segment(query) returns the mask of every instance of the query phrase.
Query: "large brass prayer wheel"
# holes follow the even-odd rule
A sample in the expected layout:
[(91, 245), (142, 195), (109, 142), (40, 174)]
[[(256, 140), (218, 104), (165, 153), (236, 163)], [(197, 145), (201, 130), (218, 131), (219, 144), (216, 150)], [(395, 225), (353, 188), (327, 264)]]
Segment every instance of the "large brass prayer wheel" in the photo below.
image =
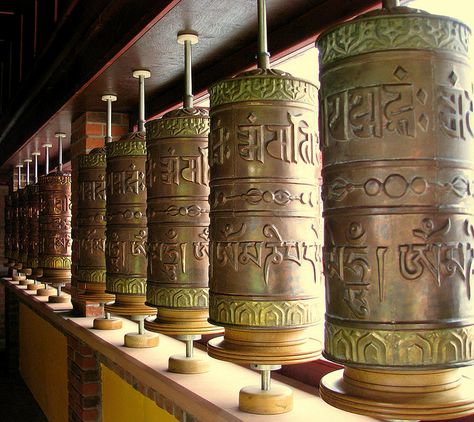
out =
[(4, 232), (4, 247), (5, 265), (10, 267), (11, 263), (11, 254), (12, 232), (12, 196), (11, 192), (5, 197)]
[(39, 260), (38, 262), (40, 237), (39, 228), (39, 210), (40, 206), (39, 191), (39, 184), (31, 184), (26, 187), (27, 195), (27, 209), (29, 221), (28, 228), (28, 250), (27, 267), (31, 268), (33, 275), (37, 275)]
[(320, 353), (320, 342), (308, 337), (309, 329), (319, 321), (317, 284), (320, 280), (322, 237), (320, 228), (318, 178), (320, 171), (317, 126), (317, 86), (277, 70), (257, 69), (217, 83), (210, 88), (211, 118), (209, 153), (210, 169), (210, 322), (225, 327), (225, 336), (209, 341), (208, 352), (212, 357), (244, 363), (267, 364), (291, 364), (316, 359)]
[(75, 244), (73, 250), (73, 283), (77, 292), (77, 296), (93, 302), (104, 303), (113, 300), (113, 296), (105, 293), (106, 268), (105, 255), (106, 203), (106, 159), (105, 148), (95, 148), (88, 154), (83, 154), (78, 157), (78, 195), (77, 204), (78, 210), (74, 230), (74, 240)]
[(206, 322), (208, 318), (209, 216), (209, 177), (208, 154), (209, 114), (205, 108), (188, 108), (169, 112), (161, 118), (147, 123), (147, 148), (148, 154), (147, 169), (148, 213), (149, 236), (148, 241), (149, 252), (147, 290), (147, 303), (157, 308), (157, 318), (153, 321), (146, 321), (145, 325), (148, 329), (175, 335), (185, 334), (194, 335), (220, 331), (222, 329)]
[(31, 269), (27, 265), (29, 246), (29, 230), (30, 232), (29, 224), (28, 201), (28, 193), (26, 185), (23, 189), (19, 190), (19, 232), (20, 236), (19, 241), (19, 261), (22, 265), (22, 270), (24, 273), (26, 269), (26, 271), (31, 274)]
[(19, 238), (20, 240), (19, 232), (20, 228), (19, 219), (19, 191), (17, 190), (12, 192), (11, 199), (11, 238), (10, 261), (12, 266), (16, 265), (19, 261)]
[(39, 266), (43, 271), (43, 275), (45, 283), (51, 283), (54, 287), (71, 282), (71, 248), (72, 244), (71, 231), (71, 174), (58, 171), (39, 177), (40, 210), (39, 214), (40, 230)]
[(105, 305), (106, 312), (128, 316), (143, 316), (156, 314), (156, 309), (145, 305), (146, 293), (147, 261), (146, 243), (147, 238), (146, 197), (146, 182), (145, 178), (146, 156), (146, 147), (145, 134), (141, 132), (135, 132), (126, 135), (117, 141), (107, 143), (106, 148), (107, 164), (106, 169), (106, 191), (107, 195), (106, 216), (106, 292), (115, 295), (116, 299), (113, 304)]
[(467, 55), (471, 30), (459, 21), (406, 8), (395, 8), (365, 15), (327, 31), (319, 39), (321, 79), (323, 182), (325, 233), (324, 264), (327, 291), (325, 357), (346, 366), (344, 373), (335, 372), (322, 379), (321, 392), (324, 400), (345, 410), (390, 419), (446, 419), (474, 413), (473, 385), (465, 389), (457, 367), (474, 363), (474, 310), (472, 277), (474, 226), (474, 200), (471, 193), (474, 167), (473, 76)]

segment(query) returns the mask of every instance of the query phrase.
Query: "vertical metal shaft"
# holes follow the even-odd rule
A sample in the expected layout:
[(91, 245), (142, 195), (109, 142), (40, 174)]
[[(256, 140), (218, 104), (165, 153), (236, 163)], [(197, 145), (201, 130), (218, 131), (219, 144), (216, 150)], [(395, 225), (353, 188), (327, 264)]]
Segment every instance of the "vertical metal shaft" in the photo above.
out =
[(40, 154), (34, 153), (34, 180), (35, 184), (38, 183), (38, 155)]
[(261, 370), (261, 389), (264, 391), (269, 391), (271, 388), (271, 371), (268, 369), (265, 369)]
[(62, 136), (58, 136), (58, 140), (59, 156), (59, 171), (62, 172), (63, 166), (63, 155), (62, 140)]
[(107, 99), (107, 112), (106, 131), (106, 137), (105, 142), (107, 143), (112, 141), (112, 103), (111, 99)]
[(49, 145), (45, 145), (45, 174), (48, 175), (49, 173)]
[(185, 83), (184, 104), (184, 108), (193, 108), (192, 79), (192, 45), (190, 40), (186, 40), (184, 43), (185, 63)]
[(145, 334), (144, 333), (144, 320), (142, 317), (140, 320), (139, 318), (138, 325), (138, 333), (141, 335)]
[(270, 53), (268, 52), (267, 37), (266, 7), (265, 0), (258, 0), (258, 43), (257, 64), (260, 69), (267, 69), (269, 66), (269, 61)]
[(21, 165), (17, 165), (18, 171), (17, 170), (18, 182), (18, 189), (21, 189), (21, 170), (22, 166)]
[(400, 0), (383, 0), (383, 8), (388, 9), (396, 7), (398, 7), (400, 2), (398, 1)]
[(29, 185), (30, 183), (30, 160), (25, 160), (26, 166), (26, 185)]
[(145, 131), (145, 95), (144, 80), (144, 76), (140, 75), (138, 79), (139, 79), (139, 106), (138, 127), (138, 131), (142, 132)]
[(193, 356), (193, 341), (192, 339), (188, 339), (185, 341), (186, 347), (186, 357), (188, 358), (192, 358)]

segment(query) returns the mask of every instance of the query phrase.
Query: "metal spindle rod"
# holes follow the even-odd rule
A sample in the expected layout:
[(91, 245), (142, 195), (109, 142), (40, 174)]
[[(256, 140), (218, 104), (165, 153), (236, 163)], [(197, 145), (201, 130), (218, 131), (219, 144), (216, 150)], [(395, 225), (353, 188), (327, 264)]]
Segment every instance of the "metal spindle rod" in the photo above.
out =
[(179, 31), (177, 38), (177, 42), (184, 45), (185, 79), (184, 92), (183, 105), (185, 109), (193, 108), (193, 97), (192, 74), (192, 45), (198, 43), (198, 36), (196, 32), (192, 31)]
[(268, 52), (267, 37), (266, 5), (265, 0), (258, 0), (258, 43), (257, 64), (260, 69), (265, 69), (269, 68), (270, 63), (269, 62), (270, 53)]
[(33, 161), (30, 159), (25, 159), (24, 161), (26, 164), (26, 185), (29, 185), (30, 183), (30, 163)]
[(60, 172), (62, 172), (63, 166), (63, 141), (62, 141), (66, 136), (66, 134), (61, 132), (57, 132), (55, 135), (58, 139), (59, 159), (59, 164), (58, 168)]
[(261, 371), (261, 389), (264, 391), (269, 391), (271, 388), (271, 372), (269, 369), (265, 369)]
[(106, 128), (106, 131), (105, 142), (108, 143), (112, 141), (112, 102), (113, 102), (117, 100), (117, 96), (113, 95), (102, 95), (101, 100), (106, 102), (107, 104)]
[(40, 154), (40, 153), (36, 151), (31, 154), (34, 156), (34, 182), (35, 184), (38, 183), (38, 157)]
[(191, 339), (189, 339), (185, 341), (186, 347), (186, 357), (188, 358), (192, 358), (193, 356), (193, 350), (194, 352), (193, 345), (193, 340)]
[(400, 5), (400, 1), (398, 0), (383, 0), (383, 8), (387, 9), (391, 9), (392, 8), (397, 7)]
[(132, 74), (134, 78), (138, 78), (139, 84), (139, 101), (138, 124), (138, 132), (145, 132), (145, 122), (146, 124), (145, 115), (145, 85), (144, 80), (150, 77), (151, 73), (147, 70), (135, 70)]
[(16, 166), (18, 169), (17, 173), (18, 179), (18, 189), (21, 189), (21, 171), (22, 165), (20, 164)]
[(138, 322), (138, 333), (141, 335), (145, 334), (144, 333), (144, 320), (142, 317)]
[(45, 149), (45, 174), (48, 175), (49, 173), (49, 149), (52, 145), (48, 143), (46, 144), (43, 145), (43, 146)]

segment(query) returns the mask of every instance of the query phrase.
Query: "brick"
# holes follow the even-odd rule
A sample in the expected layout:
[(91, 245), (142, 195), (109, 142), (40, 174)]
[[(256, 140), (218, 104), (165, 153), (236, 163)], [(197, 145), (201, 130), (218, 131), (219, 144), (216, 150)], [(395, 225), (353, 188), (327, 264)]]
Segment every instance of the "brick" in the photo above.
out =
[(125, 134), (129, 132), (129, 128), (128, 125), (120, 126), (116, 125), (112, 125), (112, 136), (120, 136)]
[(164, 405), (163, 409), (165, 410), (172, 415), (174, 414), (174, 403), (170, 400), (165, 397), (164, 398)]
[(89, 123), (89, 120), (86, 124), (86, 128), (85, 129), (88, 136), (98, 135), (103, 137), (105, 134), (105, 124), (103, 123)]
[(90, 348), (87, 344), (83, 343), (81, 343), (79, 348), (78, 351), (82, 356), (87, 357), (93, 357), (94, 353), (93, 349)]
[(88, 371), (97, 369), (97, 362), (95, 358), (93, 357), (89, 357), (83, 356), (76, 351), (75, 354), (74, 362), (78, 365), (80, 369)]
[(97, 396), (92, 396), (88, 397), (81, 397), (80, 400), (80, 404), (83, 409), (91, 409), (97, 407), (100, 402), (100, 398)]
[(173, 414), (179, 421), (183, 422), (185, 417), (185, 413), (184, 412), (180, 407), (175, 404), (174, 403)]

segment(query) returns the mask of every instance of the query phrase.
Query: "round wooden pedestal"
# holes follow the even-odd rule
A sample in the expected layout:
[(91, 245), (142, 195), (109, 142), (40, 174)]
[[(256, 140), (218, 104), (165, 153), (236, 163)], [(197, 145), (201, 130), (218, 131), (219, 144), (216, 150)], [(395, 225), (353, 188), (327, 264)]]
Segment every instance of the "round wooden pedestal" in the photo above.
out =
[(93, 323), (93, 327), (94, 329), (103, 330), (112, 330), (121, 329), (122, 327), (122, 320), (115, 318), (108, 318), (108, 319), (101, 317), (103, 318), (98, 318), (94, 319)]
[(25, 286), (32, 284), (34, 284), (34, 280), (28, 279), (23, 279), (25, 280), (21, 280), (20, 279), (19, 284)]
[(53, 288), (45, 287), (47, 288), (38, 289), (37, 291), (37, 295), (40, 296), (49, 296), (57, 294), (57, 290)]
[(124, 337), (124, 346), (132, 348), (149, 348), (158, 346), (159, 342), (159, 336), (154, 333), (146, 333), (142, 334), (136, 333), (127, 333)]
[(43, 289), (45, 288), (44, 284), (30, 284), (28, 285), (27, 286), (27, 290), (36, 290)]
[(66, 303), (70, 301), (70, 296), (60, 295), (50, 295), (48, 301), (48, 302), (53, 303)]
[(458, 369), (398, 371), (369, 370), (346, 367), (347, 368), (330, 373), (323, 377), (320, 384), (321, 397), (328, 403), (340, 409), (377, 418), (393, 420), (439, 420), (457, 418), (469, 415), (474, 412), (474, 381), (463, 377)]
[(168, 369), (170, 372), (184, 374), (195, 374), (208, 372), (210, 368), (210, 360), (203, 357), (187, 357), (184, 355), (174, 355), (169, 358)]
[(271, 390), (265, 391), (257, 386), (249, 386), (241, 389), (239, 393), (239, 409), (244, 412), (256, 414), (268, 415), (285, 413), (291, 411), (293, 408), (293, 393), (290, 388), (282, 386), (272, 386)]
[(26, 275), (13, 275), (12, 277), (12, 281), (18, 281), (16, 282), (26, 280)]

